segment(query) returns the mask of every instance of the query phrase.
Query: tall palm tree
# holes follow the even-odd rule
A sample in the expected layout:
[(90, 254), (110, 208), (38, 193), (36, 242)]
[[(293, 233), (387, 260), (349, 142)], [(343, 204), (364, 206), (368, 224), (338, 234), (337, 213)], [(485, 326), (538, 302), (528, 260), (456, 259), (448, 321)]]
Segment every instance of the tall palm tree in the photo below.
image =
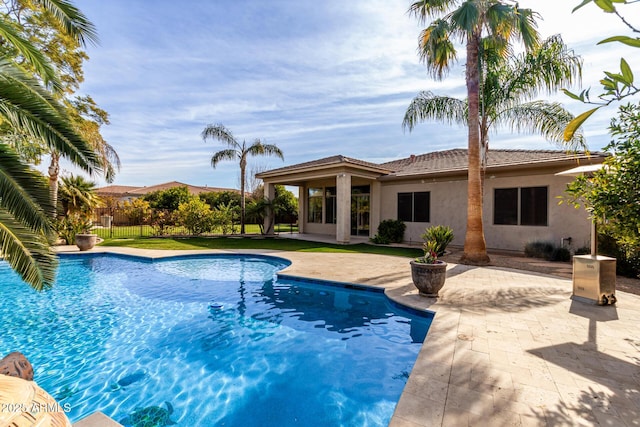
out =
[(283, 153), (276, 145), (270, 144), (263, 144), (260, 139), (256, 139), (251, 145), (247, 145), (246, 141), (239, 142), (228, 129), (221, 124), (207, 125), (201, 134), (202, 137), (205, 142), (209, 138), (220, 141), (230, 148), (216, 152), (211, 159), (211, 164), (214, 169), (220, 161), (227, 160), (238, 160), (240, 165), (241, 201), (241, 234), (245, 234), (245, 201), (246, 197), (245, 190), (247, 156), (270, 155), (274, 155), (284, 160)]
[[(486, 165), (486, 158), (489, 145), (489, 132), (496, 127), (509, 127), (512, 131), (538, 133), (548, 140), (570, 150), (585, 149), (586, 145), (582, 133), (576, 133), (571, 141), (565, 142), (563, 136), (564, 129), (574, 116), (559, 103), (536, 100), (531, 101), (542, 89), (551, 92), (572, 84), (581, 77), (581, 58), (566, 46), (558, 34), (547, 39), (533, 51), (506, 58), (492, 55), (484, 55), (480, 97), (481, 101), (480, 123), (481, 158), (483, 169)], [(468, 101), (444, 96), (439, 96), (427, 91), (422, 91), (412, 100), (405, 114), (402, 127), (412, 130), (420, 122), (431, 119), (460, 124), (467, 125), (468, 111)]]
[(496, 55), (505, 56), (509, 53), (510, 42), (515, 38), (519, 38), (527, 50), (537, 47), (539, 43), (539, 37), (535, 27), (535, 13), (529, 9), (520, 9), (517, 3), (494, 0), (421, 0), (413, 3), (409, 9), (409, 13), (417, 17), (421, 23), (426, 23), (428, 19), (434, 18), (419, 36), (419, 55), (434, 78), (441, 80), (452, 66), (458, 55), (453, 39), (458, 39), (466, 44), (466, 61), (465, 70), (468, 106), (467, 122), (468, 128), (468, 182), (467, 225), (464, 246), (464, 252), (460, 262), (471, 264), (482, 265), (489, 263), (484, 236), (482, 214), (482, 198), (480, 120), (480, 88), (481, 50), (484, 42), (489, 43)]

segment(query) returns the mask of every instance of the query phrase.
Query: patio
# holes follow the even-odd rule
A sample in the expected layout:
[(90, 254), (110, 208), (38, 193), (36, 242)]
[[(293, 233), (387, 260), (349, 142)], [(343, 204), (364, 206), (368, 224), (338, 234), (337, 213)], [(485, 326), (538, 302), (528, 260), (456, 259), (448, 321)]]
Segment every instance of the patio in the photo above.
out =
[[(507, 425), (512, 426), (581, 425), (640, 426), (640, 339), (637, 332), (640, 321), (640, 296), (618, 291), (618, 305), (599, 307), (570, 300), (572, 284), (570, 279), (537, 273), (494, 267), (477, 267), (449, 264), (447, 282), (438, 300), (420, 297), (411, 282), (407, 258), (365, 254), (312, 253), (272, 251), (277, 255), (290, 259), (293, 264), (282, 272), (290, 275), (363, 284), (385, 288), (388, 296), (404, 304), (437, 312), (436, 316), (391, 422), (391, 427)], [(95, 247), (94, 252), (106, 251), (160, 257), (187, 251), (145, 251), (129, 248), (109, 248)]]

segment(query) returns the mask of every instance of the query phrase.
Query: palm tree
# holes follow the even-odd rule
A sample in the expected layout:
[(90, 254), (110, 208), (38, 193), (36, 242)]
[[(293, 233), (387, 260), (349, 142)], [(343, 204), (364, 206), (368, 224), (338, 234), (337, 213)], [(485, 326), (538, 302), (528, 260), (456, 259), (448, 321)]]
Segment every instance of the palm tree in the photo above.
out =
[(89, 215), (92, 211), (100, 202), (98, 195), (95, 193), (96, 187), (95, 183), (87, 180), (80, 175), (76, 176), (71, 175), (62, 179), (62, 185), (60, 188), (60, 200), (64, 208), (66, 215), (77, 214), (84, 216)]
[[(61, 87), (59, 80), (44, 56), (27, 40), (20, 36), (6, 20), (0, 18), (0, 36), (5, 44), (13, 47), (36, 71), (45, 86), (3, 55), (0, 59), (0, 122), (13, 132), (44, 143), (49, 149), (54, 150), (88, 173), (100, 172), (103, 165), (91, 146), (75, 129), (63, 107), (49, 90), (58, 91)], [(0, 140), (0, 238), (0, 256), (29, 284), (38, 290), (51, 286), (55, 277), (56, 257), (49, 245), (53, 234), (50, 218), (47, 214), (52, 208), (48, 187), (43, 176), (23, 162), (12, 147)], [(61, 25), (68, 33), (81, 39), (94, 37), (93, 26), (66, 0), (36, 0), (57, 17)]]
[[(0, 254), (30, 285), (39, 290), (52, 285), (55, 273), (56, 259), (49, 245), (52, 232), (50, 217), (46, 214), (52, 210), (48, 187), (40, 174), (24, 163), (9, 145), (0, 141), (0, 227)], [(44, 141), (47, 146), (53, 148), (88, 173), (101, 172), (101, 163), (93, 149), (75, 130), (65, 115), (63, 107), (34, 79), (28, 76), (12, 63), (0, 58), (0, 120), (4, 121), (14, 130), (31, 138)]]
[[(549, 140), (570, 150), (585, 149), (586, 145), (581, 133), (576, 133), (571, 141), (565, 142), (563, 136), (564, 129), (574, 116), (559, 103), (542, 101), (529, 101), (542, 89), (552, 92), (566, 85), (570, 85), (581, 76), (581, 59), (564, 44), (560, 36), (556, 35), (549, 38), (533, 51), (516, 56), (505, 58), (485, 54), (483, 65), (480, 122), (481, 157), (484, 170), (489, 143), (489, 131), (495, 127), (509, 127), (512, 131), (538, 133)], [(466, 125), (468, 114), (468, 101), (444, 96), (439, 96), (427, 91), (422, 91), (414, 98), (407, 109), (403, 122), (403, 127), (413, 130), (417, 123), (430, 119)]]
[(468, 105), (467, 123), (468, 127), (468, 183), (467, 224), (463, 255), (460, 262), (478, 265), (485, 265), (489, 263), (484, 236), (482, 214), (482, 196), (480, 128), (480, 83), (481, 53), (483, 45), (490, 44), (496, 55), (507, 56), (512, 38), (519, 38), (527, 50), (537, 47), (539, 43), (539, 37), (535, 27), (535, 13), (529, 9), (519, 8), (517, 3), (511, 4), (497, 0), (421, 0), (413, 3), (409, 9), (409, 13), (417, 17), (422, 24), (430, 18), (434, 18), (420, 34), (419, 45), (419, 54), (434, 78), (441, 80), (456, 60), (458, 53), (453, 41), (456, 37), (466, 44), (466, 81)]
[(211, 165), (215, 169), (218, 163), (223, 160), (239, 160), (240, 167), (241, 199), (241, 234), (245, 234), (245, 198), (246, 200), (245, 190), (247, 156), (268, 155), (274, 155), (284, 160), (283, 153), (276, 145), (268, 144), (263, 144), (260, 139), (256, 139), (251, 145), (247, 145), (245, 140), (240, 144), (228, 129), (221, 124), (207, 125), (201, 134), (204, 141), (209, 138), (220, 141), (228, 146), (229, 148), (215, 153), (211, 159)]

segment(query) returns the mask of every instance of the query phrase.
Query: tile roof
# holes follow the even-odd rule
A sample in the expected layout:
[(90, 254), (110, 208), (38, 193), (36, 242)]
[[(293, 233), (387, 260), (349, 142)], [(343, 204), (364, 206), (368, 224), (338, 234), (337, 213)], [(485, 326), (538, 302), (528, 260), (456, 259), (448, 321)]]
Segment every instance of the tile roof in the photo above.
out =
[[(420, 175), (451, 173), (466, 171), (468, 162), (468, 149), (451, 149), (447, 150), (415, 155), (405, 158), (378, 164), (338, 155), (328, 157), (271, 170), (260, 173), (257, 177), (264, 177), (283, 174), (290, 172), (302, 171), (342, 164), (349, 164), (375, 170), (388, 179)], [(589, 158), (584, 152), (574, 153), (569, 153), (559, 150), (525, 150), (491, 149), (487, 157), (487, 169), (506, 167), (513, 167), (530, 165), (536, 167), (556, 162), (565, 163), (578, 160), (585, 161)], [(598, 152), (592, 152), (589, 157), (598, 164), (606, 155)]]
[(170, 181), (172, 182), (163, 183), (150, 186), (137, 187), (133, 186), (123, 186), (113, 185), (99, 188), (95, 191), (99, 194), (114, 194), (136, 196), (141, 196), (156, 191), (166, 190), (172, 188), (186, 186), (191, 194), (197, 195), (202, 193), (211, 192), (230, 191), (239, 192), (239, 190), (227, 188), (200, 186), (196, 186), (176, 181)]
[[(452, 149), (451, 150), (441, 151), (423, 154), (384, 163), (380, 165), (394, 171), (391, 176), (404, 176), (463, 171), (467, 171), (468, 157), (468, 149)], [(487, 169), (512, 166), (533, 165), (538, 166), (555, 162), (568, 162), (579, 159), (584, 160), (589, 157), (584, 153), (569, 153), (558, 150), (519, 150), (493, 149), (488, 152), (487, 159)], [(600, 159), (605, 157), (603, 153), (593, 152), (590, 157), (594, 159)]]
[(320, 159), (287, 166), (263, 172), (258, 175), (276, 173), (289, 172), (304, 169), (343, 164), (349, 164), (378, 170), (382, 172), (389, 172), (384, 168), (381, 165), (352, 158), (340, 155), (332, 156)]

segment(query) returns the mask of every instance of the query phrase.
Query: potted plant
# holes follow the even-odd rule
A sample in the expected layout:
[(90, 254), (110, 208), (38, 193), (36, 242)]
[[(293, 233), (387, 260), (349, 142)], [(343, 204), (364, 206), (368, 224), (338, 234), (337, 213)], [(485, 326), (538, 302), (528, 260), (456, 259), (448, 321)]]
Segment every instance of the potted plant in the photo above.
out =
[(79, 251), (85, 251), (90, 249), (94, 247), (97, 242), (97, 234), (85, 232), (83, 233), (79, 233), (75, 235), (75, 242), (76, 246), (81, 250)]
[(444, 285), (446, 278), (446, 273), (447, 263), (437, 258), (445, 252), (446, 247), (453, 239), (453, 233), (450, 227), (444, 226), (434, 226), (427, 229), (422, 236), (425, 241), (423, 245), (424, 256), (410, 261), (413, 283), (419, 291), (419, 295), (435, 298), (439, 297), (438, 293)]
[(66, 244), (76, 244), (81, 251), (85, 251), (94, 247), (97, 241), (97, 234), (90, 233), (90, 229), (92, 224), (90, 219), (81, 216), (77, 214), (71, 214), (58, 221), (57, 226), (57, 231), (60, 238), (65, 240)]

